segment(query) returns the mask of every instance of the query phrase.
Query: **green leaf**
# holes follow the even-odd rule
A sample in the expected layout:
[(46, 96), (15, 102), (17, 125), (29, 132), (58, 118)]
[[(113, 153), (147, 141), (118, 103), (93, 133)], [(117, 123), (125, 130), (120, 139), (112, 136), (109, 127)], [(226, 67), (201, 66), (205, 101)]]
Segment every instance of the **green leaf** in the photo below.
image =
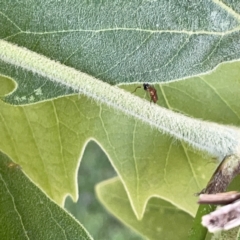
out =
[(102, 181), (117, 176), (109, 161), (107, 157), (101, 149), (95, 142), (91, 141), (87, 145), (82, 158), (81, 166), (78, 171), (78, 181), (79, 197), (77, 202), (73, 202), (71, 198), (66, 198), (64, 207), (78, 219), (84, 226), (89, 232), (94, 239), (101, 240), (122, 240), (126, 239), (137, 240), (141, 240), (145, 239), (141, 237), (133, 231), (121, 223), (113, 216), (106, 211), (106, 210), (98, 200), (95, 191), (95, 185)]
[(212, 69), (222, 62), (239, 58), (240, 47), (239, 36), (239, 9), (236, 2), (224, 2), (206, 0), (197, 2), (173, 0), (170, 4), (168, 0), (152, 1), (123, 1), (116, 0), (108, 2), (96, 1), (85, 1), (80, 2), (76, 0), (70, 2), (44, 1), (26, 1), (10, 2), (6, 0), (2, 0), (0, 16), (0, 38), (24, 47), (110, 83), (134, 82), (138, 81), (156, 82), (174, 80), (208, 71)]
[[(158, 196), (169, 201), (190, 214), (194, 215), (197, 207), (195, 198), (193, 194), (199, 191), (204, 187), (215, 167), (214, 160), (210, 162), (200, 154), (183, 143), (177, 144), (174, 140), (142, 123), (119, 113), (103, 105), (97, 104), (84, 97), (70, 96), (36, 104), (16, 107), (1, 102), (1, 130), (4, 141), (0, 143), (0, 148), (19, 164), (30, 178), (44, 189), (46, 193), (58, 203), (62, 203), (65, 195), (69, 193), (75, 200), (77, 199), (76, 182), (76, 170), (79, 164), (78, 160), (84, 149), (85, 144), (90, 138), (94, 138), (107, 153), (112, 164), (123, 182), (137, 217), (142, 217), (146, 203), (151, 196)], [(203, 76), (178, 82), (161, 85), (157, 89), (159, 93), (159, 102), (164, 103), (171, 109), (180, 110), (189, 115), (200, 117), (217, 122), (229, 124), (233, 123), (237, 125), (239, 112), (237, 98), (239, 94), (239, 82), (238, 78), (240, 66), (238, 62), (223, 65), (210, 75)], [(206, 108), (210, 104), (217, 107), (212, 109)], [(228, 92), (224, 89), (227, 83)], [(27, 147), (28, 151), (22, 151)], [(115, 125), (111, 123), (119, 123)]]
[(0, 239), (12, 239), (16, 240), (29, 239), (41, 240), (44, 239), (77, 239), (88, 240), (92, 239), (86, 230), (74, 219), (67, 213), (53, 202), (30, 181), (21, 171), (21, 167), (15, 164), (4, 154), (0, 153), (0, 216), (1, 214), (0, 223)]
[[(76, 201), (78, 194), (76, 188), (76, 174), (86, 143), (93, 138), (105, 151), (123, 183), (135, 214), (138, 218), (142, 217), (148, 200), (154, 195), (168, 201), (189, 214), (194, 215), (197, 207), (193, 194), (205, 186), (215, 166), (208, 156), (171, 137), (165, 135), (145, 122), (128, 116), (141, 116), (151, 120), (150, 112), (161, 122), (156, 106), (126, 93), (115, 87), (111, 87), (104, 83), (119, 84), (138, 82), (166, 82), (174, 80), (183, 80), (177, 82), (156, 85), (159, 97), (158, 104), (189, 116), (235, 126), (239, 126), (239, 63), (224, 64), (214, 69), (221, 62), (239, 59), (239, 19), (237, 2), (225, 3), (218, 1), (201, 1), (197, 2), (181, 1), (143, 1), (79, 2), (29, 1), (10, 2), (5, 0), (1, 2), (0, 19), (0, 40), (0, 60), (0, 73), (6, 78), (14, 79), (18, 86), (15, 92), (5, 97), (5, 101), (12, 104), (37, 103), (32, 105), (12, 106), (0, 101), (0, 128), (1, 136), (0, 149), (21, 165), (24, 172), (57, 203), (62, 204), (68, 192)], [(213, 145), (221, 149), (221, 131), (217, 131), (219, 139), (214, 138)], [(127, 116), (117, 110), (116, 105), (122, 99), (121, 109), (130, 109)], [(131, 92), (137, 87), (128, 85), (122, 87)], [(198, 129), (193, 129), (193, 135), (201, 139)], [(211, 75), (196, 75), (215, 69)], [(80, 89), (81, 95), (67, 96)], [(139, 89), (136, 94), (143, 97), (145, 93)], [(101, 79), (103, 83), (96, 81), (95, 77)], [(203, 138), (207, 145), (209, 138)], [(187, 137), (189, 132), (182, 131)], [(76, 88), (68, 83), (75, 83)], [(12, 91), (8, 88), (2, 92)], [(189, 76), (197, 76), (184, 80)], [(60, 85), (67, 83), (68, 87)], [(114, 107), (109, 108), (104, 103)], [(14, 44), (20, 45), (18, 49)]]
[(213, 205), (199, 205), (198, 210), (195, 216), (195, 218), (190, 231), (189, 230), (189, 234), (188, 239), (191, 240), (195, 240), (206, 239), (207, 232), (208, 232), (207, 228), (206, 228), (201, 224), (202, 220), (202, 217), (206, 215), (215, 210), (217, 206)]
[(112, 214), (118, 218), (125, 224), (136, 230), (148, 239), (154, 240), (154, 239), (158, 240), (159, 239), (166, 240), (171, 239), (178, 240), (187, 239), (189, 229), (192, 223), (193, 219), (190, 215), (186, 214), (185, 212), (178, 209), (170, 203), (158, 198), (154, 198), (150, 199), (146, 207), (146, 210), (143, 219), (140, 221), (137, 220), (133, 212), (127, 195), (121, 182), (118, 178), (114, 178), (107, 181), (102, 182), (96, 186), (96, 192), (98, 197), (101, 202)]
[[(185, 144), (176, 144), (175, 140), (154, 130), (140, 122), (123, 115), (103, 105), (98, 105), (84, 97), (70, 96), (36, 104), (16, 107), (0, 102), (1, 115), (0, 130), (5, 141), (0, 143), (0, 148), (19, 164), (21, 165), (25, 173), (59, 204), (63, 203), (64, 196), (69, 193), (76, 201), (78, 195), (76, 188), (76, 172), (84, 147), (90, 138), (94, 138), (102, 147), (107, 154), (111, 162), (124, 184), (133, 205), (136, 216), (141, 217), (144, 211), (144, 207), (149, 198), (154, 195), (167, 199), (180, 208), (192, 214), (196, 211), (196, 199), (193, 194), (199, 191), (204, 187), (210, 176), (215, 164), (202, 159), (202, 155), (192, 150)], [(111, 124), (116, 121), (117, 125)]]
[[(136, 98), (131, 94), (118, 88), (111, 86), (85, 74), (68, 67), (62, 65), (46, 58), (40, 55), (10, 44), (4, 41), (0, 41), (0, 51), (3, 61), (8, 62), (17, 66), (37, 73), (43, 76), (48, 76), (49, 80), (58, 82), (67, 86), (71, 87), (78, 92), (100, 103), (102, 103), (114, 108), (143, 122), (164, 133), (170, 134), (176, 138), (185, 142), (196, 148), (207, 152), (222, 159), (226, 156), (237, 152), (240, 145), (240, 132), (233, 128), (226, 126), (222, 126), (205, 122), (175, 113), (164, 108), (160, 108), (155, 105), (150, 108), (145, 101)], [(152, 85), (143, 85), (145, 90), (150, 94), (154, 102), (158, 101), (156, 90)], [(41, 88), (36, 90), (38, 95), (42, 95)], [(196, 129), (198, 129), (198, 133), (196, 135)], [(21, 97), (26, 99), (26, 96)], [(138, 86), (137, 89), (142, 86)]]

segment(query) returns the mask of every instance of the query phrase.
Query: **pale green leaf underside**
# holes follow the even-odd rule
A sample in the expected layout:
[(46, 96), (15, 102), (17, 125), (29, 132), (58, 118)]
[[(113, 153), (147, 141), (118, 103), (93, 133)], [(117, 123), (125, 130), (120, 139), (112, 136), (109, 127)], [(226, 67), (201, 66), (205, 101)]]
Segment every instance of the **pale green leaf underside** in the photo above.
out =
[[(17, 2), (2, 0), (0, 12), (0, 38), (24, 47), (105, 81), (114, 84), (136, 82), (164, 82), (198, 74), (212, 69), (222, 62), (240, 58), (239, 24), (240, 20), (238, 2), (226, 1), (224, 3), (217, 0), (189, 1), (167, 0), (151, 1), (129, 1), (125, 0), (103, 1), (81, 1), (75, 0), (70, 2), (21, 0)], [(16, 79), (20, 87), (19, 98), (33, 93), (43, 84), (46, 89), (53, 88), (51, 84), (40, 77), (32, 79), (31, 73), (21, 72), (22, 70), (10, 69), (5, 64), (0, 64), (0, 71)], [(57, 88), (55, 95), (61, 95), (65, 92)], [(13, 75), (16, 70), (19, 75), (18, 79)], [(25, 78), (24, 84), (21, 80), (23, 74)], [(31, 85), (25, 80), (31, 78)], [(53, 93), (48, 96), (52, 97)]]
[[(1, 136), (0, 149), (6, 153), (15, 161), (22, 166), (23, 171), (51, 197), (58, 203), (62, 203), (65, 195), (69, 193), (75, 199), (77, 198), (76, 177), (77, 170), (85, 144), (90, 139), (95, 139), (107, 153), (111, 162), (124, 184), (134, 210), (138, 217), (142, 216), (146, 202), (152, 196), (158, 196), (172, 203), (190, 214), (194, 214), (197, 206), (194, 194), (203, 188), (208, 180), (215, 166), (214, 160), (203, 159), (203, 155), (193, 151), (184, 144), (176, 141), (137, 121), (100, 104), (95, 103), (85, 97), (76, 95), (60, 98), (31, 105), (21, 106), (12, 106), (0, 101), (0, 128)], [(239, 76), (240, 72), (240, 63), (224, 64), (211, 74), (181, 81), (157, 86), (160, 104), (168, 108), (183, 112), (192, 116), (227, 124), (239, 125), (239, 103), (238, 99), (240, 86)], [(139, 90), (138, 95), (144, 96), (144, 92)], [(131, 85), (125, 88), (132, 90)]]
[(112, 179), (101, 183), (96, 186), (96, 192), (99, 199), (102, 204), (115, 216), (121, 220), (124, 224), (128, 225), (140, 233), (148, 239), (155, 240), (167, 240), (171, 239), (178, 240), (187, 239), (188, 233), (191, 226), (193, 220), (191, 216), (180, 210), (171, 204), (165, 201), (158, 198), (152, 198), (148, 203), (143, 219), (140, 221), (137, 220), (132, 210), (125, 191), (123, 186), (121, 182), (117, 177)]
[(25, 239), (40, 240), (46, 239), (71, 240), (79, 239), (84, 240), (88, 240), (92, 239), (84, 228), (64, 210), (54, 203), (30, 181), (22, 172), (19, 166), (14, 165), (4, 154), (0, 153), (0, 222), (0, 239), (8, 239), (21, 240)]

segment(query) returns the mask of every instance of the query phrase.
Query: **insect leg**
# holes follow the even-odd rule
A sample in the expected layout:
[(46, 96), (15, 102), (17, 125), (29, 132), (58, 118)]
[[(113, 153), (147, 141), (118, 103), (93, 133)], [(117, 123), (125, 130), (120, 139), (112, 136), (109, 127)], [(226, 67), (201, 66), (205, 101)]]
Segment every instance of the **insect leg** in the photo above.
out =
[(137, 92), (135, 91), (139, 88), (141, 88), (141, 86), (138, 86), (138, 88), (137, 86), (133, 92), (130, 93), (132, 93)]

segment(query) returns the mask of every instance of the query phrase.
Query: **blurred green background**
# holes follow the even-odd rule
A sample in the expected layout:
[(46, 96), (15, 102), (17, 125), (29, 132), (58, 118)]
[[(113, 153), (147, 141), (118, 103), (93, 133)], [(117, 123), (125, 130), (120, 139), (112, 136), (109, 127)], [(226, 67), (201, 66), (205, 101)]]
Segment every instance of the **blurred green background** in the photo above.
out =
[(102, 181), (116, 176), (116, 173), (110, 163), (107, 157), (100, 147), (94, 142), (90, 141), (87, 146), (85, 150), (81, 164), (78, 173), (79, 198), (75, 204), (69, 196), (65, 202), (65, 207), (74, 217), (78, 219), (89, 232), (95, 240), (141, 240), (145, 238), (143, 238), (135, 232), (124, 225), (114, 217), (107, 212), (107, 211), (98, 201), (95, 194), (94, 188), (96, 184)]

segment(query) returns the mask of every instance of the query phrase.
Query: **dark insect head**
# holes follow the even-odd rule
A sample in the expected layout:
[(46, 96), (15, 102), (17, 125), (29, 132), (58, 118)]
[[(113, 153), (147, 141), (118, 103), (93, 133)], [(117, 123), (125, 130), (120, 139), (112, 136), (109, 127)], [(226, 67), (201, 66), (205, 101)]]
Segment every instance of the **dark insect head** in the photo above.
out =
[(146, 90), (147, 91), (150, 86), (148, 83), (144, 83), (143, 86), (144, 90)]

